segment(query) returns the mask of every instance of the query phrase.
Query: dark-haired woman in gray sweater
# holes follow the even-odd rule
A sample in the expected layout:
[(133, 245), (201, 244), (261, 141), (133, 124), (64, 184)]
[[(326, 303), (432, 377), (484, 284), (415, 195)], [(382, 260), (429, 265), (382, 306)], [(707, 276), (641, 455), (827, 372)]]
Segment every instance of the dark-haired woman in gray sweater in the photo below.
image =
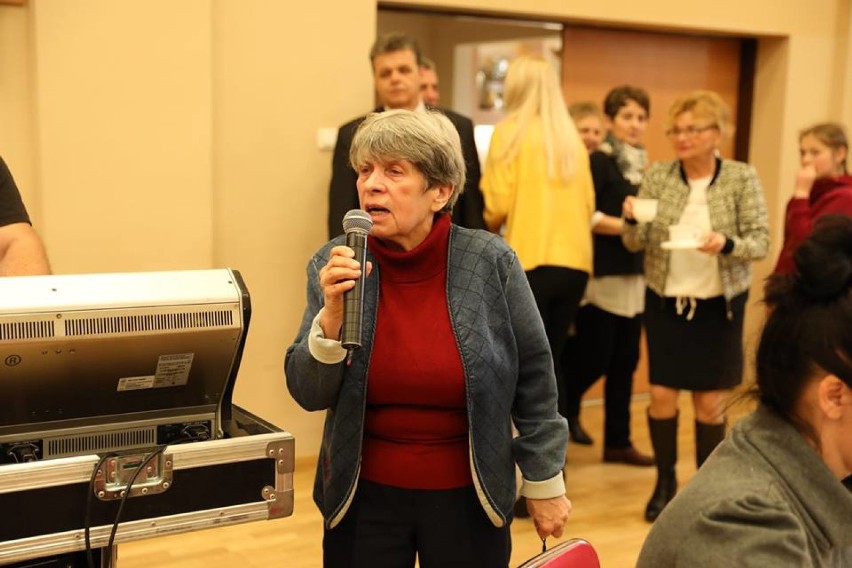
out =
[(826, 216), (818, 221), (816, 229), (794, 254), (797, 273), (773, 276), (766, 289), (766, 302), (771, 310), (758, 347), (756, 396), (760, 400), (756, 412), (739, 422), (684, 490), (666, 507), (653, 526), (640, 555), (637, 567), (784, 566), (811, 567), (852, 567), (852, 492), (847, 485), (852, 468), (852, 333), (852, 216)]

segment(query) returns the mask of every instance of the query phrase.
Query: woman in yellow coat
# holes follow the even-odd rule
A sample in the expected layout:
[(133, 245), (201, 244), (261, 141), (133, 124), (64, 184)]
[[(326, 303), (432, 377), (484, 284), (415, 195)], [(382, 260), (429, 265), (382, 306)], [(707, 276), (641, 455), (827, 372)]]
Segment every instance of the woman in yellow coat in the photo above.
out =
[[(566, 335), (578, 308), (592, 267), (592, 236), (590, 224), (595, 207), (594, 189), (587, 152), (566, 107), (556, 75), (547, 61), (537, 56), (520, 56), (511, 63), (506, 75), (504, 97), (507, 116), (494, 130), (481, 184), (485, 200), (485, 221), (490, 231), (502, 232), (508, 244), (515, 250), (529, 281), (543, 321), (553, 355), (557, 360), (566, 343)], [(560, 401), (560, 412), (564, 414), (564, 377), (558, 377)]]

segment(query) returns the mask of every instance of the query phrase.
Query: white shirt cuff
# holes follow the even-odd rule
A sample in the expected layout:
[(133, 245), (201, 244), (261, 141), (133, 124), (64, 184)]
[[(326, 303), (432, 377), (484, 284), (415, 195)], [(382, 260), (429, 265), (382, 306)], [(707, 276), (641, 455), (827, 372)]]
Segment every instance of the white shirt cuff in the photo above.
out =
[(340, 341), (325, 338), (319, 322), (322, 312), (322, 308), (313, 320), (308, 340), (308, 345), (311, 355), (318, 361), (325, 364), (336, 364), (341, 362), (345, 359), (347, 352), (341, 345)]
[(547, 480), (539, 481), (531, 481), (523, 478), (520, 493), (521, 495), (530, 499), (550, 499), (562, 496), (566, 493), (564, 480), (562, 472)]

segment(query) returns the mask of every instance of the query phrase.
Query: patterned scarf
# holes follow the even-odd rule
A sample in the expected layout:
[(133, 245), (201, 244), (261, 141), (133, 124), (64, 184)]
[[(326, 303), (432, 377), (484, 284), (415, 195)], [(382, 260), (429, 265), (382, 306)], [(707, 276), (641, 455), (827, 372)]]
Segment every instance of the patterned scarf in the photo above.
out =
[(633, 186), (638, 186), (641, 182), (648, 165), (648, 157), (647, 152), (642, 146), (633, 146), (618, 140), (609, 132), (604, 141), (598, 149), (614, 157), (617, 165), (623, 177), (629, 181)]

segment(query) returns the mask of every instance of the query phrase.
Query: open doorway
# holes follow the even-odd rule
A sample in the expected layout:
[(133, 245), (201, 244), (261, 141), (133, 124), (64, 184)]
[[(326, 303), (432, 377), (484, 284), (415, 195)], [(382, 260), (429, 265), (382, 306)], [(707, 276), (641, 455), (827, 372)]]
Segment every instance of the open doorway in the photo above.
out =
[[(394, 31), (401, 31), (416, 39), (425, 55), (435, 62), (440, 78), (441, 106), (475, 118), (476, 62), (468, 62), (459, 56), (459, 49), (466, 50), (479, 46), (493, 46), (491, 53), (496, 52), (498, 47), (524, 43), (531, 44), (541, 41), (561, 50), (563, 24), (551, 22), (530, 22), (506, 19), (482, 18), (448, 14), (430, 13), (380, 7), (377, 17), (377, 31), (379, 35)], [(506, 55), (512, 52), (503, 50)]]
[[(566, 104), (589, 100), (601, 105), (606, 94), (612, 87), (624, 84), (640, 86), (651, 95), (651, 114), (645, 142), (652, 161), (674, 158), (664, 134), (664, 125), (667, 109), (676, 97), (695, 89), (709, 89), (718, 92), (731, 108), (737, 135), (720, 150), (724, 157), (747, 161), (757, 41), (750, 38), (701, 35), (670, 32), (618, 29), (565, 22), (524, 21), (424, 12), (395, 8), (380, 8), (378, 15), (378, 34), (401, 30), (417, 39), (426, 55), (435, 61), (440, 77), (441, 105), (471, 117), (475, 122), (476, 142), (481, 160), (485, 158), (492, 128), (503, 116), (499, 102), (500, 74), (513, 56), (526, 51), (537, 52), (549, 58), (561, 76)], [(648, 392), (647, 359), (644, 347), (634, 382), (634, 392)], [(600, 383), (586, 394), (586, 399), (602, 398), (602, 389)]]
[(439, 106), (453, 110), (471, 118), (474, 122), (476, 143), (481, 163), (485, 159), (494, 125), (504, 117), (501, 104), (502, 82), (508, 62), (516, 55), (533, 52), (548, 57), (558, 70), (561, 63), (562, 41), (564, 26), (560, 23), (474, 17), (461, 15), (419, 12), (396, 8), (380, 8), (377, 17), (377, 31), (378, 35), (396, 31), (403, 32), (416, 39), (424, 55), (434, 62), (439, 79), (440, 99)]
[[(441, 106), (468, 116), (479, 126), (493, 125), (503, 117), (498, 104), (492, 104), (500, 88), (500, 74), (514, 53), (537, 52), (550, 58), (562, 78), (563, 90), (567, 104), (585, 100), (601, 103), (607, 91), (614, 86), (629, 83), (644, 87), (651, 95), (652, 109), (647, 140), (651, 160), (669, 159), (671, 154), (663, 134), (663, 124), (667, 107), (679, 95), (698, 88), (716, 90), (732, 108), (737, 135), (722, 151), (725, 157), (747, 160), (756, 49), (756, 41), (748, 38), (618, 29), (551, 21), (532, 21), (417, 11), (380, 5), (377, 17), (378, 34), (401, 30), (415, 38), (426, 55), (435, 62), (440, 80)], [(481, 129), (476, 142), (483, 142), (480, 155), (487, 146), (489, 128)]]

